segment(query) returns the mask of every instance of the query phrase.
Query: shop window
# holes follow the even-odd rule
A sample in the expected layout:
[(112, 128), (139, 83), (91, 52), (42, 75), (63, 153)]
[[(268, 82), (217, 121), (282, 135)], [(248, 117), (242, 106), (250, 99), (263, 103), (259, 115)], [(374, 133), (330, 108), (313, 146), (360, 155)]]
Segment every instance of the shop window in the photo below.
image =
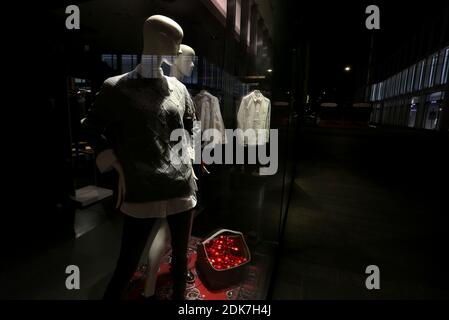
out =
[(408, 123), (408, 127), (413, 128), (415, 127), (417, 114), (418, 108), (418, 102), (417, 98), (413, 98), (411, 101), (409, 108)]
[(409, 68), (407, 83), (407, 92), (412, 92), (413, 90), (414, 81), (416, 70), (416, 65), (414, 65)]
[(117, 55), (115, 54), (102, 54), (102, 61), (106, 63), (108, 66), (115, 70), (119, 69), (118, 68), (117, 61)]
[(428, 96), (425, 106), (424, 125), (424, 129), (434, 130), (437, 128), (441, 110), (440, 106), (442, 98), (442, 92), (438, 92), (432, 94)]
[(393, 96), (397, 96), (399, 94), (400, 82), (400, 76), (401, 76), (400, 74), (396, 74), (394, 77), (394, 89)]
[(236, 0), (236, 5), (235, 22), (235, 30), (238, 35), (240, 35), (241, 29), (241, 0)]
[(387, 98), (391, 97), (392, 83), (392, 78), (390, 77), (387, 81), (387, 92), (386, 96)]
[(391, 97), (394, 96), (394, 77), (391, 77), (390, 80), (390, 92), (389, 96)]
[(390, 96), (393, 97), (395, 96), (396, 80), (396, 76), (393, 76), (391, 80), (391, 89)]
[(420, 90), (422, 89), (423, 79), (424, 69), (425, 65), (425, 61), (424, 60), (420, 62), (419, 62), (417, 66), (417, 71), (415, 75), (415, 85), (414, 87), (415, 91)]
[(398, 90), (398, 94), (403, 94), (405, 89), (404, 86), (406, 82), (406, 75), (405, 71), (402, 71), (400, 74), (399, 79), (400, 77), (400, 81)]
[(374, 83), (371, 87), (371, 94), (370, 101), (375, 101), (375, 85)]
[(382, 98), (383, 92), (384, 84), (382, 81), (379, 85), (377, 97), (377, 100), (381, 100), (383, 97)]
[(388, 98), (391, 97), (391, 78), (388, 78), (387, 82), (387, 86), (385, 96), (386, 97)]
[(223, 16), (224, 17), (226, 17), (227, 11), (227, 0), (210, 0), (212, 3), (219, 11)]
[(407, 69), (402, 72), (402, 79), (401, 94), (404, 94), (406, 92), (408, 76), (408, 69)]
[(448, 80), (449, 66), (449, 60), (448, 62), (449, 56), (449, 48), (446, 48), (445, 50), (441, 76), (441, 84), (446, 84)]
[(445, 51), (443, 48), (438, 54), (438, 58), (436, 64), (435, 77), (434, 81), (434, 85), (440, 85), (441, 83), (442, 74), (443, 70), (445, 55)]
[(435, 73), (437, 65), (438, 58), (438, 54), (436, 54), (432, 56), (429, 60), (431, 59), (430, 65), (429, 76), (428, 80), (426, 82), (428, 87), (433, 87), (434, 85), (434, 81)]

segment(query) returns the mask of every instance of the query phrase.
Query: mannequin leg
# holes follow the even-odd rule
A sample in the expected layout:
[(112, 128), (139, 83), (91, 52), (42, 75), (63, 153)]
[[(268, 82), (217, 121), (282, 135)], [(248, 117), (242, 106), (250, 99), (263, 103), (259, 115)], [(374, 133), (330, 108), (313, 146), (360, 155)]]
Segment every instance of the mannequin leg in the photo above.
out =
[(157, 219), (138, 219), (125, 215), (124, 218), (121, 247), (119, 258), (117, 262), (116, 268), (110, 281), (106, 289), (103, 299), (108, 300), (118, 300), (122, 298), (122, 295), (128, 285), (131, 278), (137, 266), (148, 239), (148, 235), (151, 231)]
[(190, 210), (185, 212), (175, 214), (167, 217), (169, 227), (171, 236), (172, 254), (171, 272), (173, 276), (174, 283), (173, 288), (173, 300), (185, 300), (184, 296), (186, 287), (187, 262), (187, 252), (193, 216), (193, 211)]
[[(167, 221), (166, 219), (158, 219), (153, 229), (156, 233), (148, 251), (148, 261), (147, 276), (145, 284), (144, 295), (145, 297), (149, 297), (154, 296), (155, 292), (156, 283), (157, 277), (157, 273), (163, 256), (169, 244), (170, 236)], [(150, 237), (151, 240), (154, 237)]]

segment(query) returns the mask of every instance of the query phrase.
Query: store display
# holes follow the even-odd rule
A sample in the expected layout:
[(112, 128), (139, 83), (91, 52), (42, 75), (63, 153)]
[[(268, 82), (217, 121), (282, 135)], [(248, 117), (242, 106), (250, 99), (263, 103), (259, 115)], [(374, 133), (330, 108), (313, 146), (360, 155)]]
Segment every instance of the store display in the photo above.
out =
[[(199, 272), (197, 262), (199, 258), (198, 249), (202, 240), (196, 237), (192, 237), (189, 242), (188, 257), (188, 268), (191, 274), (195, 276), (194, 282), (187, 283), (186, 292), (186, 300), (260, 300), (263, 296), (263, 287), (268, 265), (263, 257), (259, 256), (257, 260), (252, 260), (248, 263), (246, 275), (241, 282), (229, 288), (225, 288), (217, 290), (213, 290), (205, 283), (201, 277), (197, 276)], [(172, 296), (173, 279), (170, 273), (171, 252), (168, 249), (163, 258), (157, 276), (155, 295), (155, 300), (170, 300)], [(141, 294), (144, 289), (146, 281), (148, 265), (142, 264), (135, 272), (130, 284), (129, 289), (125, 299), (130, 300), (136, 300), (141, 299)]]
[(245, 145), (260, 145), (269, 142), (269, 135), (271, 115), (271, 101), (267, 98), (258, 90), (254, 90), (253, 92), (242, 98), (237, 117), (237, 127), (244, 132), (249, 129), (255, 130), (254, 135), (240, 136), (239, 141)]
[[(89, 299), (119, 300), (137, 265), (145, 265), (139, 270), (139, 279), (130, 286), (138, 285), (137, 299), (152, 300), (157, 296), (179, 299), (265, 299), (271, 270), (271, 248), (262, 259), (258, 252), (264, 241), (276, 241), (279, 210), (270, 203), (268, 215), (274, 222), (259, 235), (251, 233), (257, 208), (271, 201), (254, 197), (266, 185), (237, 172), (242, 148), (235, 149), (235, 116), (242, 97), (249, 93), (249, 88), (257, 87), (271, 93), (267, 68), (274, 68), (272, 34), (266, 32), (267, 22), (255, 29), (261, 18), (259, 5), (253, 1), (238, 6), (242, 14), (235, 17), (259, 32), (244, 37), (252, 47), (258, 45), (263, 54), (238, 45), (241, 39), (227, 23), (223, 24), (212, 7), (202, 0), (186, 1), (169, 1), (141, 6), (128, 6), (123, 2), (88, 1), (77, 4), (81, 16), (80, 31), (64, 31), (64, 5), (54, 5), (46, 19), (44, 56), (46, 64), (43, 85), (39, 90), (46, 100), (45, 118), (55, 124), (49, 131), (57, 139), (42, 139), (58, 149), (58, 157), (47, 157), (53, 173), (60, 170), (66, 181), (59, 179), (52, 182), (59, 193), (50, 203), (57, 214), (47, 215), (44, 226), (50, 219), (59, 234), (61, 220), (67, 228), (77, 230), (75, 241), (82, 241), (84, 250), (75, 252), (68, 262), (81, 267), (83, 292), (39, 292), (30, 290), (27, 294), (55, 295), (76, 299), (87, 293)], [(250, 235), (251, 255), (242, 235), (221, 234), (201, 248), (197, 245), (204, 236), (226, 226)], [(185, 248), (190, 239), (195, 239), (193, 264), (185, 268)], [(199, 277), (202, 262), (209, 263), (211, 277)], [(217, 272), (227, 279), (221, 284), (226, 287), (215, 292)], [(42, 276), (42, 288), (48, 283), (50, 289), (57, 286), (52, 280)], [(76, 209), (76, 220), (65, 212), (66, 208)], [(206, 141), (190, 138), (201, 132)], [(210, 138), (212, 132), (219, 134), (212, 144)], [(83, 268), (93, 262), (97, 263), (96, 268)], [(211, 258), (203, 261), (203, 253)], [(242, 35), (249, 32), (242, 27)], [(99, 237), (104, 240), (90, 242)]]
[[(69, 2), (52, 0), (31, 9), (16, 1), (20, 8), (5, 11), (27, 30), (11, 36), (7, 63), (7, 88), (3, 119), (13, 127), (5, 131), (6, 140), (15, 140), (4, 148), (9, 180), (4, 184), (11, 212), (4, 211), (0, 273), (0, 299), (11, 300), (112, 300), (129, 299), (147, 302), (146, 317), (158, 313), (158, 300), (263, 300), (333, 298), (444, 298), (445, 245), (447, 180), (449, 109), (449, 27), (449, 2), (367, 5), (311, 1), (241, 0), (157, 0), (123, 1), (92, 0)], [(189, 303), (161, 303), (164, 318), (186, 317)], [(391, 277), (406, 265), (418, 282), (406, 291), (402, 280)], [(385, 239), (385, 226), (376, 222), (394, 222), (403, 238)], [(229, 319), (242, 313), (238, 302), (210, 304), (235, 307)], [(380, 271), (370, 275), (366, 263), (378, 265)], [(412, 240), (410, 250), (403, 250), (406, 239)], [(422, 223), (422, 210), (430, 217)], [(10, 25), (7, 35), (19, 29)]]
[[(145, 247), (147, 236), (147, 226), (161, 228), (154, 218), (168, 217), (170, 231), (177, 230), (172, 236), (172, 244), (176, 249), (173, 267), (176, 282), (175, 299), (181, 299), (184, 295), (186, 266), (184, 265), (185, 255), (182, 248), (186, 247), (191, 226), (191, 210), (196, 204), (195, 193), (197, 189), (194, 177), (190, 155), (177, 154), (179, 165), (171, 165), (174, 155), (171, 151), (175, 142), (170, 139), (173, 129), (185, 129), (192, 133), (195, 116), (194, 106), (186, 87), (175, 78), (165, 76), (161, 68), (164, 57), (177, 55), (184, 34), (180, 25), (168, 17), (157, 15), (147, 19), (144, 24), (144, 45), (141, 63), (132, 71), (125, 74), (107, 79), (97, 97), (93, 108), (83, 123), (89, 142), (98, 154), (100, 170), (105, 171), (115, 168), (119, 175), (118, 204), (122, 212), (126, 215), (122, 240), (121, 258), (105, 293), (105, 299), (119, 299), (127, 280), (127, 275), (140, 252), (134, 247)], [(155, 248), (156, 253), (149, 255), (155, 257), (160, 256), (162, 250)], [(129, 256), (129, 250), (133, 250), (135, 256)], [(190, 145), (183, 145), (184, 149), (188, 149)], [(186, 144), (187, 139), (183, 139), (182, 143)]]

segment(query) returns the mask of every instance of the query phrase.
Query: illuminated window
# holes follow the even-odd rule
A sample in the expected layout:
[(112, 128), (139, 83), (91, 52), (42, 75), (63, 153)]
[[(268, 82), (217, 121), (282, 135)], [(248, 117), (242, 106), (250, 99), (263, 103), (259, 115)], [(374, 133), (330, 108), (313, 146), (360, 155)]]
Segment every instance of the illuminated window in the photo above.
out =
[(383, 83), (380, 83), (378, 88), (377, 99), (377, 100), (381, 100), (382, 98), (383, 87)]
[(104, 62), (110, 67), (115, 70), (116, 70), (118, 66), (117, 65), (117, 55), (113, 54), (102, 54), (102, 61)]
[(235, 30), (238, 35), (240, 35), (241, 29), (241, 0), (236, 0), (236, 6), (235, 23)]
[(402, 72), (403, 77), (402, 75), (402, 81), (401, 94), (405, 93), (406, 91), (407, 85), (408, 73), (408, 69), (407, 69)]
[(414, 87), (415, 90), (421, 90), (422, 88), (423, 82), (423, 78), (425, 63), (425, 61), (422, 61), (418, 63), (417, 68), (415, 76)]
[(399, 92), (400, 82), (400, 74), (396, 74), (394, 77), (394, 85), (393, 96), (397, 96)]
[(375, 101), (376, 90), (377, 84), (373, 84), (371, 90), (371, 101)]
[(435, 73), (437, 65), (438, 58), (438, 54), (435, 54), (432, 58), (432, 62), (431, 66), (429, 82), (429, 87), (433, 87), (434, 85)]
[(124, 72), (128, 72), (133, 70), (137, 65), (137, 55), (122, 55), (122, 62), (121, 71)]
[(441, 80), (441, 84), (446, 84), (448, 79), (449, 67), (449, 48), (446, 48), (445, 52), (443, 65), (442, 69)]
[(413, 86), (415, 75), (416, 69), (416, 65), (413, 65), (413, 66), (409, 68), (407, 84), (407, 92), (412, 92), (413, 90)]
[(211, 1), (214, 5), (220, 12), (224, 17), (226, 17), (227, 11), (227, 0), (211, 0)]

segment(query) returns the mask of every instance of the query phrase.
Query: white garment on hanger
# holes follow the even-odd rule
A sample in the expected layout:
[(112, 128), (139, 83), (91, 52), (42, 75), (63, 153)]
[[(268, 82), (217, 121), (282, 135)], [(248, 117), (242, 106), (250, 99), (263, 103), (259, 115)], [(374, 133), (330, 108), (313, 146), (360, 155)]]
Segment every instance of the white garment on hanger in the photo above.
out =
[(224, 122), (221, 113), (220, 106), (218, 98), (212, 95), (208, 92), (206, 90), (202, 90), (194, 99), (196, 109), (197, 119), (201, 121), (201, 129), (203, 133), (208, 129), (215, 129), (220, 132), (220, 136), (217, 143), (227, 143)]
[[(239, 140), (246, 145), (252, 145), (263, 144), (269, 142), (269, 135), (271, 115), (271, 102), (268, 98), (264, 97), (258, 89), (243, 97), (242, 99), (237, 116), (237, 127), (245, 131), (251, 129), (255, 130), (255, 136), (248, 136), (243, 142), (243, 137)], [(263, 136), (260, 136), (258, 130), (263, 130)]]

